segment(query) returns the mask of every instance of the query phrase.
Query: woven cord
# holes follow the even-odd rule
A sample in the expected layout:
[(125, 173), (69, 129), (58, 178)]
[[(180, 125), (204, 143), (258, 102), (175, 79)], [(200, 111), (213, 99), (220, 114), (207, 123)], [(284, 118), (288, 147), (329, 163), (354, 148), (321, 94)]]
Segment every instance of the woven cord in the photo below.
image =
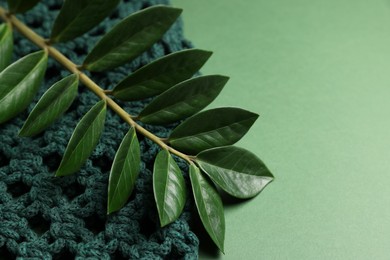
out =
[[(17, 136), (18, 132), (27, 116), (44, 91), (54, 83), (69, 73), (50, 58), (44, 84), (34, 101), (24, 113), (0, 127), (0, 259), (197, 259), (199, 239), (189, 230), (190, 213), (192, 205), (188, 202), (182, 216), (172, 224), (164, 228), (160, 228), (152, 190), (152, 171), (154, 158), (159, 149), (154, 143), (139, 136), (142, 156), (141, 171), (131, 198), (123, 209), (109, 216), (106, 215), (107, 193), (107, 184), (111, 163), (122, 139), (130, 127), (112, 112), (108, 111), (104, 132), (97, 147), (82, 169), (74, 176), (55, 178), (54, 173), (60, 161), (73, 130), (79, 119), (98, 101), (97, 97), (82, 86), (79, 89), (79, 96), (67, 113), (45, 132), (34, 138), (22, 138)], [(181, 21), (178, 21), (160, 41), (138, 58), (125, 66), (110, 72), (91, 76), (103, 89), (111, 88), (128, 74), (155, 59), (169, 53), (190, 47), (190, 43), (183, 38)], [(87, 52), (113, 25), (131, 13), (151, 5), (169, 3), (163, 0), (135, 0), (123, 2), (113, 14), (89, 33), (69, 43), (56, 46), (59, 50), (76, 63), (80, 64)], [(61, 6), (62, 0), (45, 0), (20, 18), (40, 35), (47, 37), (53, 22)], [(38, 49), (27, 40), (15, 33), (15, 45), (14, 56), (15, 60)], [(122, 104), (125, 109), (133, 114), (137, 114), (144, 105), (145, 101)], [(149, 130), (162, 137), (166, 136), (171, 128), (144, 126)], [(180, 162), (181, 169), (186, 170), (186, 165)]]

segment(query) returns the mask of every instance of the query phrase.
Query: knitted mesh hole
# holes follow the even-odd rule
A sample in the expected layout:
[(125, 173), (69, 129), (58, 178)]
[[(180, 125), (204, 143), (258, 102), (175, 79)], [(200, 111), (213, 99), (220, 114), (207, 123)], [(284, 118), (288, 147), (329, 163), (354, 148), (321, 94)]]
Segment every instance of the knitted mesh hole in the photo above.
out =
[(66, 260), (75, 259), (75, 254), (73, 254), (73, 253), (68, 250), (70, 249), (65, 248), (59, 253), (54, 255), (53, 260)]
[(61, 156), (59, 154), (55, 153), (51, 153), (42, 157), (43, 164), (47, 166), (49, 171), (49, 172), (53, 172), (57, 169), (59, 165), (61, 160)]
[(156, 224), (152, 221), (146, 216), (144, 216), (144, 217), (140, 219), (140, 229), (141, 233), (145, 235), (147, 237), (149, 237), (155, 232), (156, 228)]
[(48, 8), (50, 11), (59, 10), (61, 8), (62, 4), (62, 2), (53, 2), (55, 3), (50, 3)]
[[(48, 246), (53, 246), (53, 244), (54, 244), (56, 240), (50, 232), (46, 235), (48, 236), (45, 235), (45, 239), (46, 241)], [(56, 251), (54, 251), (53, 254), (54, 256), (56, 253)], [(58, 252), (58, 249), (57, 250)]]
[[(93, 29), (89, 34), (91, 36), (102, 36), (100, 35), (104, 34), (104, 28), (102, 27), (97, 27)], [(85, 55), (83, 54), (85, 54), (85, 50), (83, 50), (81, 54)]]
[(9, 165), (10, 161), (10, 158), (9, 158), (5, 155), (1, 153), (0, 154), (0, 167), (2, 167), (8, 165)]
[(9, 260), (16, 259), (16, 256), (7, 249), (6, 246), (4, 246), (0, 248), (0, 260)]
[(30, 27), (35, 28), (40, 28), (42, 25), (42, 20), (40, 19), (35, 19), (37, 20), (33, 20), (33, 21), (30, 25)]
[(68, 110), (69, 113), (69, 111), (73, 111), (78, 110), (76, 109), (80, 106), (80, 102), (78, 98), (76, 98), (73, 102)]
[(40, 215), (37, 215), (29, 219), (28, 220), (29, 226), (36, 234), (40, 236), (46, 232), (50, 229), (50, 222), (48, 221)]
[(84, 194), (85, 192), (86, 187), (77, 182), (74, 182), (71, 186), (70, 188), (66, 187), (62, 190), (64, 195), (70, 200), (68, 201), (72, 201), (72, 200), (80, 195)]
[(85, 55), (85, 49), (80, 46), (77, 46), (74, 50), (75, 54), (77, 54), (79, 56)]
[(105, 230), (106, 219), (102, 219), (96, 214), (94, 214), (89, 217), (85, 218), (84, 219), (84, 220), (86, 228), (96, 235), (101, 232)]
[(151, 6), (149, 3), (143, 3), (141, 7), (141, 9), (143, 9), (147, 8)]
[(167, 260), (171, 259), (175, 259), (173, 258), (177, 255), (177, 251), (175, 247), (173, 247), (171, 251), (163, 258)]
[(105, 173), (110, 171), (111, 169), (111, 165), (112, 165), (110, 161), (111, 161), (111, 159), (104, 155), (98, 158), (93, 160), (93, 165), (98, 167), (100, 168), (102, 173)]
[(123, 260), (128, 259), (126, 258), (121, 254), (119, 250), (118, 250), (112, 255), (111, 260)]
[(119, 10), (117, 9), (115, 9), (113, 13), (110, 15), (110, 19), (118, 19), (119, 17)]
[(172, 52), (170, 46), (167, 44), (163, 42), (161, 43), (163, 44), (161, 44), (164, 50), (164, 53), (167, 54), (171, 53)]
[(58, 74), (58, 68), (57, 68), (53, 66), (49, 66), (46, 70), (46, 74), (49, 75), (54, 75)]
[(17, 182), (12, 184), (8, 184), (7, 187), (7, 192), (12, 195), (13, 198), (17, 198), (29, 192), (31, 188), (31, 187), (25, 184), (21, 181), (19, 181)]

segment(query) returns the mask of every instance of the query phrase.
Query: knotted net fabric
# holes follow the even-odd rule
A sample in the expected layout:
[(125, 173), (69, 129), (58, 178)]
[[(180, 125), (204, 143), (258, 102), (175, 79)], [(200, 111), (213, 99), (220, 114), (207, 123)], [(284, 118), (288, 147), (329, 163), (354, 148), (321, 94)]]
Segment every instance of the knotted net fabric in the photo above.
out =
[[(18, 132), (35, 104), (47, 88), (60, 79), (70, 74), (55, 61), (50, 58), (43, 86), (39, 93), (27, 110), (16, 118), (0, 126), (0, 259), (197, 259), (199, 239), (189, 229), (190, 214), (192, 206), (190, 199), (180, 218), (172, 224), (160, 229), (152, 188), (152, 172), (154, 159), (159, 149), (154, 143), (139, 136), (142, 156), (141, 171), (132, 195), (124, 208), (108, 217), (106, 213), (108, 179), (111, 163), (122, 139), (130, 127), (109, 109), (106, 120), (105, 128), (99, 143), (83, 168), (73, 176), (57, 178), (54, 175), (74, 128), (81, 117), (98, 101), (97, 97), (81, 85), (79, 89), (79, 95), (67, 113), (43, 133), (33, 138), (18, 138)], [(131, 72), (157, 58), (169, 53), (190, 47), (190, 43), (183, 38), (181, 21), (179, 19), (159, 42), (135, 60), (115, 70), (105, 73), (95, 73), (91, 76), (102, 88), (109, 89)], [(55, 45), (58, 49), (77, 64), (81, 63), (86, 54), (101, 37), (114, 25), (129, 14), (152, 5), (169, 3), (163, 0), (124, 0), (113, 14), (90, 32), (68, 43)], [(59, 0), (44, 0), (33, 9), (18, 17), (43, 37), (48, 37), (54, 20), (63, 1)], [(38, 49), (27, 40), (15, 33), (14, 60)], [(125, 110), (136, 115), (149, 100), (141, 102), (121, 103)], [(150, 131), (161, 137), (166, 137), (172, 127), (145, 126)], [(186, 165), (179, 162), (185, 175)], [(5, 0), (1, 0), (0, 5), (6, 6)]]

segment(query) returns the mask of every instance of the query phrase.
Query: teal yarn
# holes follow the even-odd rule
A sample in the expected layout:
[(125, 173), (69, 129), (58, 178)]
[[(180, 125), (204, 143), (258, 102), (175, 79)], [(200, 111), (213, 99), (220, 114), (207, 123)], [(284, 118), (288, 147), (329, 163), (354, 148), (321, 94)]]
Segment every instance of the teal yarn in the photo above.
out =
[[(139, 136), (142, 153), (142, 168), (133, 193), (125, 207), (118, 212), (107, 217), (106, 213), (108, 173), (117, 148), (129, 128), (115, 113), (108, 111), (104, 132), (97, 147), (82, 169), (73, 176), (57, 178), (53, 176), (73, 130), (78, 121), (99, 99), (81, 85), (79, 89), (79, 96), (67, 113), (43, 133), (33, 138), (20, 138), (17, 134), (28, 114), (44, 91), (54, 83), (69, 73), (50, 58), (43, 88), (27, 110), (16, 118), (0, 126), (0, 259), (197, 259), (199, 240), (189, 229), (190, 216), (193, 202), (189, 201), (182, 215), (178, 220), (164, 228), (160, 228), (152, 190), (152, 171), (154, 158), (159, 149), (154, 143)], [(183, 38), (182, 25), (179, 20), (161, 40), (148, 51), (130, 63), (111, 72), (96, 74), (91, 76), (101, 87), (109, 89), (128, 74), (155, 59), (169, 53), (191, 47), (190, 43)], [(121, 19), (134, 12), (151, 5), (170, 3), (163, 0), (125, 0), (115, 12), (101, 24), (85, 35), (69, 43), (58, 45), (58, 49), (76, 63), (80, 63), (96, 41)], [(32, 10), (19, 17), (39, 34), (46, 38), (61, 5), (62, 0), (45, 0)], [(27, 40), (15, 34), (14, 59), (38, 49)], [(136, 114), (145, 105), (146, 101), (120, 104), (129, 112)], [(144, 126), (149, 130), (162, 137), (168, 134), (172, 126), (168, 127)], [(186, 169), (185, 163), (179, 163), (185, 173)], [(0, 2), (5, 7), (5, 1)]]

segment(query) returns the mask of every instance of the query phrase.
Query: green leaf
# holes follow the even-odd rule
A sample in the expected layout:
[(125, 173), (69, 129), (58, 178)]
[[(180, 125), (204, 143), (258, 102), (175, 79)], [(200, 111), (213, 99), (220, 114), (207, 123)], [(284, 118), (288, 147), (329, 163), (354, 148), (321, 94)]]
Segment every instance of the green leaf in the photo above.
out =
[(188, 49), (167, 55), (145, 66), (131, 74), (117, 85), (113, 90), (112, 94), (118, 99), (128, 101), (140, 100), (160, 94), (170, 88), (174, 85), (193, 76), (204, 64), (208, 60), (212, 53), (212, 52), (196, 49)]
[(239, 108), (227, 107), (223, 107), (202, 112), (193, 116), (185, 121), (173, 130), (168, 140), (172, 147), (188, 154), (196, 154), (204, 150), (216, 147), (231, 145), (235, 143), (243, 137), (254, 123), (259, 115)]
[(13, 50), (13, 40), (12, 27), (8, 24), (1, 24), (0, 27), (0, 72), (4, 70), (11, 62)]
[(50, 42), (66, 42), (84, 34), (97, 25), (109, 15), (110, 15), (118, 4), (120, 0), (66, 0), (63, 5), (54, 23), (51, 35)]
[(255, 196), (269, 183), (273, 180), (273, 176), (261, 160), (252, 153), (242, 148), (231, 146), (226, 146), (203, 151), (196, 156), (196, 161), (203, 171), (207, 173), (212, 180), (225, 191), (231, 195), (238, 198), (250, 198)]
[(138, 119), (147, 124), (166, 124), (174, 122), (195, 114), (213, 101), (219, 94), (229, 78), (225, 76), (217, 75), (210, 75), (190, 79), (174, 86), (154, 99), (139, 115)]
[(221, 251), (224, 252), (225, 224), (224, 212), (223, 207), (222, 201), (217, 191), (212, 184), (209, 183), (206, 178), (203, 177), (199, 169), (195, 165), (191, 164), (189, 169), (191, 183), (194, 197), (197, 209), (201, 220), (206, 230), (211, 238)]
[(176, 220), (180, 215), (184, 207), (186, 199), (186, 192), (184, 179), (180, 169), (172, 157), (167, 150), (163, 150), (158, 153), (154, 164), (153, 183), (154, 195), (160, 219), (160, 223), (162, 227)]
[(37, 4), (41, 1), (39, 0), (7, 0), (9, 8), (9, 9), (11, 12), (12, 13), (22, 13), (27, 11), (31, 9)]
[(139, 173), (141, 160), (140, 155), (140, 148), (135, 129), (132, 127), (124, 138), (115, 156), (111, 171), (110, 173), (108, 191), (108, 214), (109, 214), (122, 208), (126, 203), (132, 192)]
[(84, 116), (77, 125), (71, 137), (61, 162), (59, 168), (56, 173), (56, 176), (64, 176), (73, 174), (79, 170), (95, 148), (100, 138), (104, 125), (105, 118), (106, 112), (106, 102), (103, 100), (101, 100), (90, 109)]
[(37, 51), (39, 52), (32, 53), (20, 59), (6, 68), (0, 74), (0, 124), (14, 117), (25, 109), (32, 101), (43, 79), (47, 64), (47, 53), (43, 51)]
[(49, 126), (63, 114), (70, 106), (77, 95), (78, 83), (79, 82), (78, 75), (72, 74), (57, 82), (52, 87), (48, 89), (38, 102), (30, 114), (19, 133), (20, 136), (33, 136), (41, 132)]
[(101, 39), (87, 56), (82, 67), (91, 71), (101, 71), (114, 68), (128, 62), (150, 48), (156, 42), (161, 38), (181, 14), (182, 10), (166, 6), (153, 6), (130, 15), (119, 23)]

